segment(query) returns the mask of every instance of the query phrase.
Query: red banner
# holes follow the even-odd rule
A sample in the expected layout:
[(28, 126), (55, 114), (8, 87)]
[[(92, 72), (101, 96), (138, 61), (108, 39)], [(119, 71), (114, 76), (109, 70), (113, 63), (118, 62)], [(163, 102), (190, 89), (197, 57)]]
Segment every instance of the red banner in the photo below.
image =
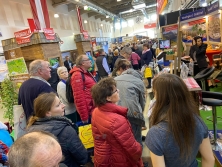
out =
[(44, 36), (45, 34), (46, 39), (50, 40), (54, 40), (55, 38), (55, 34), (53, 28), (45, 28), (43, 29), (44, 33)]
[(28, 22), (31, 32), (36, 32), (37, 31), (36, 28), (35, 24), (33, 19), (28, 19), (27, 18)]
[(149, 24), (145, 24), (144, 27), (145, 29), (156, 28), (157, 24), (155, 23), (151, 23)]
[(157, 14), (161, 14), (162, 12), (166, 6), (168, 2), (168, 0), (157, 0)]
[(96, 37), (91, 37), (91, 44), (94, 48), (96, 45)]
[(16, 42), (19, 44), (29, 43), (30, 42), (30, 38), (33, 33), (30, 33), (30, 29), (24, 29), (26, 30), (17, 31), (19, 32), (14, 32), (15, 38), (16, 38)]
[(163, 32), (168, 32), (173, 30), (177, 30), (178, 29), (178, 25), (172, 25), (174, 26), (170, 26), (164, 27), (165, 31)]
[(198, 24), (205, 23), (206, 21), (205, 17), (204, 19), (200, 19), (198, 20), (192, 21), (188, 23), (189, 25), (190, 26)]

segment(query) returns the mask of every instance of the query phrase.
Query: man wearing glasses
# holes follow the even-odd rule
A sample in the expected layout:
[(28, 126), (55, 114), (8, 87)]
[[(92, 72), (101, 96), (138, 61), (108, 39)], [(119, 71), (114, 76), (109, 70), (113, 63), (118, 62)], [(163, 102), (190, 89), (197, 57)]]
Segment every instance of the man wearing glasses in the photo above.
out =
[(92, 65), (92, 63), (88, 56), (86, 55), (81, 55), (77, 57), (76, 62), (76, 66), (70, 71), (71, 79), (71, 84), (73, 92), (74, 102), (76, 106), (77, 112), (78, 112), (83, 123), (87, 123), (91, 121), (91, 114), (94, 108), (93, 100), (90, 92), (93, 85), (96, 84), (96, 80), (95, 79), (89, 71), (88, 73), (88, 69), (90, 69)]
[(120, 52), (120, 57), (119, 55), (114, 65), (114, 69), (112, 73), (112, 76), (116, 76), (117, 68), (116, 70), (117, 65), (120, 60), (125, 59), (129, 60), (131, 56), (132, 52), (132, 49), (129, 47), (124, 47)]

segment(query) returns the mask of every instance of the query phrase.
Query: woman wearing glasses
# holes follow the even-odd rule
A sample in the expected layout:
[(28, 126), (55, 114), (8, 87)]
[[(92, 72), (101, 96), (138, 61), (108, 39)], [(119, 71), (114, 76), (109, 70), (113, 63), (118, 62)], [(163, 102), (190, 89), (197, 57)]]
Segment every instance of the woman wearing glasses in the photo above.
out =
[(92, 114), (92, 128), (94, 140), (94, 167), (110, 167), (114, 166), (123, 167), (141, 167), (143, 166), (141, 158), (142, 151), (142, 147), (135, 139), (129, 122), (127, 119), (127, 108), (116, 105), (119, 100), (119, 91), (116, 87), (116, 83), (114, 79), (110, 77), (103, 79), (97, 84), (93, 86), (92, 91), (92, 95), (94, 102), (96, 106)]

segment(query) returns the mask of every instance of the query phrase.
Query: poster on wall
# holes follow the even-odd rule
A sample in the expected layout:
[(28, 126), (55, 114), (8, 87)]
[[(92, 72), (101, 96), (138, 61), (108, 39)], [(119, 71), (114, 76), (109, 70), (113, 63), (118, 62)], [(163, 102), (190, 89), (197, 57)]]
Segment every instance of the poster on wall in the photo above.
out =
[(172, 45), (176, 44), (177, 38), (178, 29), (178, 25), (177, 24), (175, 25), (166, 26), (162, 27), (162, 35), (164, 40), (171, 40)]
[(198, 20), (192, 21), (184, 23), (181, 24), (182, 34), (182, 38), (183, 42), (188, 43), (192, 43), (192, 41), (195, 36), (199, 36), (203, 37), (203, 41), (207, 41), (206, 28), (206, 19), (200, 19)]
[(208, 29), (209, 41), (214, 42), (221, 42), (221, 38), (220, 25), (220, 14), (216, 14), (216, 15), (209, 16), (208, 21)]
[(9, 76), (18, 75), (24, 74), (28, 74), (28, 71), (24, 58), (22, 57), (19, 58), (7, 60), (6, 61), (9, 73)]

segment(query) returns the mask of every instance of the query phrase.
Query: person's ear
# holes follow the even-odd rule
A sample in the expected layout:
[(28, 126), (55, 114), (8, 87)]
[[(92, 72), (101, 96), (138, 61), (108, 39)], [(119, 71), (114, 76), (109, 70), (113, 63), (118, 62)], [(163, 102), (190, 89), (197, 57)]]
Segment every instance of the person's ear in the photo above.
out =
[(105, 99), (109, 102), (111, 102), (111, 96), (109, 96)]
[(49, 117), (51, 116), (51, 112), (49, 110), (47, 113), (46, 111), (46, 116)]

